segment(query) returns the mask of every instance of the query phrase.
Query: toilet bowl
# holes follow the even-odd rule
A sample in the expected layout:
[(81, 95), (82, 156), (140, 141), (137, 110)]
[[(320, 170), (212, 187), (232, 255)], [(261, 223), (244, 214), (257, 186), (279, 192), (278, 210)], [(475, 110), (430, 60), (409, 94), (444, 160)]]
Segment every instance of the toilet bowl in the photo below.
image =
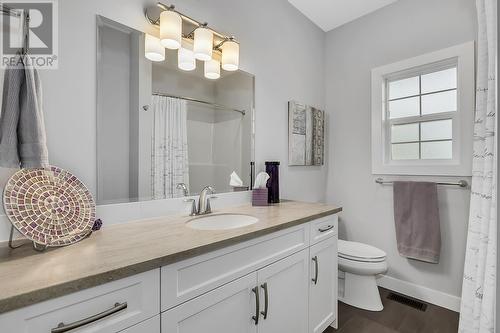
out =
[(338, 266), (340, 271), (344, 272), (345, 277), (344, 282), (343, 295), (339, 295), (339, 300), (354, 307), (372, 311), (382, 311), (383, 307), (377, 285), (376, 280), (376, 276), (387, 271), (386, 253), (378, 248), (362, 243), (338, 240)]

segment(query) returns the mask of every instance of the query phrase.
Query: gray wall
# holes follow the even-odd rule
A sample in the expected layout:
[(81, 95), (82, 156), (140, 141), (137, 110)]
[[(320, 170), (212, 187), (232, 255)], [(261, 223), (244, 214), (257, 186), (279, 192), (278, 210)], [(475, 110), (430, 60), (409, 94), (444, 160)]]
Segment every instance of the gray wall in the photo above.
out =
[[(180, 0), (175, 2), (177, 8), (193, 17), (209, 22), (214, 28), (236, 35), (241, 44), (241, 69), (256, 75), (256, 126), (257, 130), (256, 155), (258, 167), (262, 167), (265, 160), (281, 160), (282, 195), (291, 198), (311, 201), (324, 200), (326, 167), (308, 168), (287, 168), (287, 100), (296, 99), (320, 108), (324, 107), (324, 80), (323, 67), (324, 33), (294, 8), (285, 0), (274, 1), (190, 0)], [(51, 163), (72, 171), (95, 193), (96, 184), (96, 13), (142, 31), (157, 32), (144, 19), (144, 8), (146, 4), (154, 5), (155, 1), (125, 0), (65, 0), (59, 2), (59, 70), (41, 72), (44, 88), (44, 100), (48, 145)]]
[[(452, 187), (439, 189), (439, 203), (442, 232), (442, 257), (438, 266), (401, 258), (397, 252), (393, 218), (392, 187), (374, 184), (375, 176), (371, 174), (371, 137), (370, 72), (372, 68), (476, 39), (475, 1), (465, 0), (400, 0), (394, 4), (343, 26), (328, 33), (326, 39), (326, 104), (330, 119), (330, 134), (329, 149), (330, 153), (327, 200), (341, 204), (344, 209), (340, 223), (340, 237), (375, 245), (388, 253), (389, 276), (456, 296), (460, 296), (464, 259), (470, 191)], [(414, 181), (421, 177), (409, 177)]]

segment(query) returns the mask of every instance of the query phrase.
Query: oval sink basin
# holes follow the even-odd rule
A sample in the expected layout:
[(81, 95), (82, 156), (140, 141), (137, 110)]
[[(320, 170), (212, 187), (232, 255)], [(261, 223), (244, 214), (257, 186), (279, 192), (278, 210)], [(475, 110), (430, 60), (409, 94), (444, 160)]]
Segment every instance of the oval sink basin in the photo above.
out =
[(225, 230), (238, 228), (254, 224), (254, 223), (258, 222), (258, 219), (252, 216), (240, 214), (217, 214), (213, 215), (198, 217), (192, 219), (187, 222), (187, 226), (193, 229), (204, 230)]

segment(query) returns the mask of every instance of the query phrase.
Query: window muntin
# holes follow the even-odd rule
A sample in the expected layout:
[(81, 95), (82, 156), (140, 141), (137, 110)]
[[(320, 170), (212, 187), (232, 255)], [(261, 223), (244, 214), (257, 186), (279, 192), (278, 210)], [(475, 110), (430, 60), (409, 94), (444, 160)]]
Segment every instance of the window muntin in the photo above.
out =
[(411, 75), (386, 80), (387, 102), (388, 141), (390, 145), (390, 159), (395, 161), (408, 160), (453, 160), (453, 124), (457, 109), (457, 66), (453, 65), (452, 67), (431, 71), (416, 73), (414, 69)]

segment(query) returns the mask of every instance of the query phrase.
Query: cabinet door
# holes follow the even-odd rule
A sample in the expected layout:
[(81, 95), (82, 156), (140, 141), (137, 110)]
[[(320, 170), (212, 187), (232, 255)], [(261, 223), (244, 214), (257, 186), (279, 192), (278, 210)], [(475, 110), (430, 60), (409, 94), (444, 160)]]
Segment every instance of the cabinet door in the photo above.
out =
[[(260, 305), (261, 314), (258, 326), (259, 333), (276, 333), (280, 332), (293, 333), (302, 333), (307, 332), (308, 314), (308, 295), (309, 263), (308, 249), (302, 251), (281, 260), (258, 271), (258, 281), (260, 292)], [(267, 295), (267, 309), (266, 306), (266, 293)]]
[(121, 333), (160, 333), (161, 329), (160, 322), (160, 315), (157, 315), (157, 316), (133, 326), (120, 332)]
[(328, 239), (316, 244), (310, 248), (310, 277), (309, 281), (310, 285), (309, 306), (309, 332), (314, 333), (321, 333), (330, 325), (336, 321), (337, 317), (337, 254), (337, 237), (332, 237)]
[(257, 284), (257, 273), (254, 272), (198, 297), (182, 304), (167, 311), (162, 314), (162, 333), (233, 333), (257, 333), (257, 328), (255, 321), (252, 317), (256, 315), (257, 311), (257, 298), (255, 293)]

